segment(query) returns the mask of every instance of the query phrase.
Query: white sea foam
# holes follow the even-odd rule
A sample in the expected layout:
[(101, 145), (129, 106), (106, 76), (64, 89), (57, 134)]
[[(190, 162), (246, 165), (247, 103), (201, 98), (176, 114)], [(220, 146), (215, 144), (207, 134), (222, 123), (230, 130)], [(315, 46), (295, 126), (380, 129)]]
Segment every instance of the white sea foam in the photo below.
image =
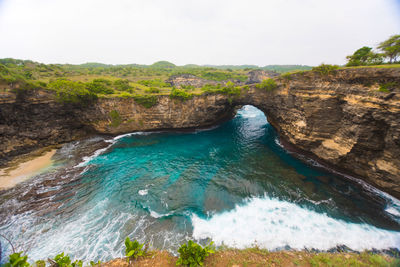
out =
[(236, 206), (233, 210), (214, 215), (208, 219), (202, 219), (195, 215), (192, 216), (193, 230), (193, 237), (197, 239), (211, 238), (215, 243), (241, 248), (248, 247), (257, 242), (258, 246), (272, 250), (287, 246), (296, 249), (312, 248), (326, 250), (343, 244), (354, 250), (396, 248), (400, 247), (400, 233), (382, 229), (366, 224), (358, 224), (332, 218), (326, 215), (300, 207), (292, 203), (264, 197), (265, 198), (252, 198), (245, 206)]
[(86, 156), (82, 158), (82, 162), (81, 162), (75, 166), (74, 166), (75, 168), (82, 167), (86, 166), (92, 159), (98, 156), (104, 152), (114, 144), (115, 143), (111, 143), (110, 145), (104, 148), (99, 149), (94, 152), (91, 156)]
[(139, 190), (138, 193), (139, 195), (143, 196), (148, 194), (148, 189), (142, 189), (144, 190)]
[(400, 217), (400, 213), (396, 208), (392, 207), (389, 207), (384, 210), (389, 213), (398, 217)]
[(254, 107), (249, 105), (245, 105), (242, 109), (238, 110), (237, 115), (241, 116), (243, 118), (254, 118), (261, 115), (264, 115), (260, 110)]
[(108, 149), (120, 139), (122, 139), (122, 138), (134, 135), (147, 135), (152, 133), (150, 132), (132, 132), (134, 133), (130, 133), (119, 135), (111, 139), (103, 140), (106, 142), (111, 144), (107, 146), (107, 147), (96, 150), (92, 155), (83, 157), (81, 162), (75, 166), (76, 168), (79, 167), (83, 167), (87, 165), (90, 161), (104, 152)]
[(171, 212), (164, 214), (160, 214), (154, 211), (150, 210), (150, 216), (154, 218), (160, 218), (169, 216), (173, 214), (173, 212)]
[(130, 133), (119, 135), (113, 138), (114, 141), (118, 140), (122, 138), (134, 135), (141, 135), (145, 133), (143, 132), (132, 132), (134, 133)]

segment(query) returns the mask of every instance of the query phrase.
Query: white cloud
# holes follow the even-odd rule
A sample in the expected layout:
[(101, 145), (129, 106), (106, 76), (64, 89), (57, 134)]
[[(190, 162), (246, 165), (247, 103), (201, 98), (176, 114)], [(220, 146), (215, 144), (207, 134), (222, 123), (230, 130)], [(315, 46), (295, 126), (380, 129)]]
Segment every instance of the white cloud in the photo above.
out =
[(315, 65), (322, 62), (340, 64), (344, 63), (346, 55), (350, 54), (356, 49), (365, 45), (373, 46), (393, 34), (399, 33), (400, 26), (399, 6), (393, 0), (225, 0), (58, 0), (0, 0), (0, 58), (9, 57), (28, 59), (49, 63), (81, 63), (91, 61), (110, 63), (152, 63), (159, 60), (168, 60), (177, 64), (195, 63), (200, 64), (308, 64)]

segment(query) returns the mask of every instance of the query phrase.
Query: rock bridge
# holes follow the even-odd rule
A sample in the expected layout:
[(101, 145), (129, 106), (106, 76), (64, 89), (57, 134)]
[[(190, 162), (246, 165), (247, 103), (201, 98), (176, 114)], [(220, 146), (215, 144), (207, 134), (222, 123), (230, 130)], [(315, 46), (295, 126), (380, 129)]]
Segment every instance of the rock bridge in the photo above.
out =
[(2, 100), (0, 117), (1, 121), (0, 150), (4, 162), (11, 157), (39, 147), (63, 143), (95, 133), (108, 134), (119, 134), (138, 131), (202, 128), (217, 124), (233, 117), (238, 106), (253, 105), (264, 112), (269, 122), (278, 132), (282, 141), (288, 148), (297, 150), (339, 171), (362, 179), (400, 198), (400, 68), (363, 68), (338, 70), (328, 76), (312, 72), (299, 73), (276, 79), (278, 87), (270, 92), (251, 86), (239, 95), (209, 94), (199, 95), (184, 101), (172, 99), (168, 96), (159, 96), (156, 105), (147, 108), (137, 103), (132, 98), (101, 98), (96, 104), (84, 107), (66, 106), (52, 101), (44, 94), (37, 93), (22, 100), (12, 99)]

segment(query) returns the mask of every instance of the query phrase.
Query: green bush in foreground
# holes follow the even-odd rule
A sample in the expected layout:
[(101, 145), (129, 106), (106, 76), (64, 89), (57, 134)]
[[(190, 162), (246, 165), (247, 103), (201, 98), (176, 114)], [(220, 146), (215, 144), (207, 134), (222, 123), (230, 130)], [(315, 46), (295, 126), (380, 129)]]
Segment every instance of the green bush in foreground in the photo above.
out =
[(64, 255), (64, 252), (63, 252), (59, 254), (52, 260), (58, 267), (82, 267), (83, 265), (83, 264), (82, 260), (77, 260), (73, 262), (71, 262), (69, 255)]
[(267, 79), (265, 80), (264, 80), (259, 84), (256, 85), (256, 88), (262, 89), (267, 91), (271, 91), (275, 89), (276, 87), (277, 89), (277, 85), (275, 81), (276, 80), (271, 79)]
[(24, 255), (23, 257), (22, 254), (24, 252), (17, 252), (19, 253), (14, 253), (9, 256), (9, 262), (5, 263), (4, 266), (7, 267), (28, 267), (31, 265), (27, 262), (28, 256)]
[(215, 253), (213, 246), (213, 242), (203, 248), (202, 246), (196, 243), (191, 240), (189, 240), (187, 244), (183, 244), (178, 250), (179, 254), (180, 254), (178, 259), (176, 263), (176, 265), (184, 265), (192, 267), (198, 266), (202, 266), (206, 257), (213, 253)]
[(128, 262), (130, 262), (137, 259), (138, 257), (145, 256), (146, 252), (143, 248), (144, 244), (139, 243), (137, 240), (131, 241), (129, 237), (127, 237), (125, 241), (125, 247), (126, 245), (125, 253)]

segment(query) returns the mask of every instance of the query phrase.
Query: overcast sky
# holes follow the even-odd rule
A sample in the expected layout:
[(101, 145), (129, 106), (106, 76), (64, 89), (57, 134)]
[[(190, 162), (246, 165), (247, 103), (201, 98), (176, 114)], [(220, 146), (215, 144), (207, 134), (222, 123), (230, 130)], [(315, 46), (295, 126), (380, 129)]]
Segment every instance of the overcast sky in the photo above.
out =
[(0, 0), (0, 58), (10, 57), (37, 61), (47, 63), (72, 63), (99, 62), (115, 64), (137, 63), (148, 64), (161, 60), (167, 60), (179, 65), (192, 63), (197, 64), (253, 64), (262, 66), (270, 64), (300, 64), (317, 65), (321, 63), (341, 64), (345, 63), (345, 56), (364, 45), (374, 46), (394, 34), (400, 34), (400, 0)]

